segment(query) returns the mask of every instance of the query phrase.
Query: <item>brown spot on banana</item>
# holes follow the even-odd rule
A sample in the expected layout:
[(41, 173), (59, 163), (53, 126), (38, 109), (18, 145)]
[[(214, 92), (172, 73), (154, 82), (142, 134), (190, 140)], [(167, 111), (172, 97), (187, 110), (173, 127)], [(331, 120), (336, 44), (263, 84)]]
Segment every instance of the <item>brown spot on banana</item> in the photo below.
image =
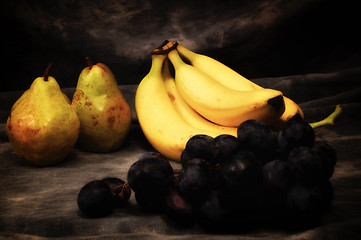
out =
[(170, 93), (168, 93), (168, 95), (169, 99), (173, 102), (175, 99), (174, 95)]

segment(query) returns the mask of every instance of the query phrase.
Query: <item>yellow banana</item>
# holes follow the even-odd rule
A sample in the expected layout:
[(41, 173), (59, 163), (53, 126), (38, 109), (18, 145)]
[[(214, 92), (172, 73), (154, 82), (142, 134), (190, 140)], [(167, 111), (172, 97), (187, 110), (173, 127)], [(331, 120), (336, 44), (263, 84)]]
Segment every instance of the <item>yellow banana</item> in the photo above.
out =
[(182, 45), (178, 43), (177, 49), (181, 56), (185, 57), (186, 59), (190, 61), (193, 66), (202, 72), (210, 76), (217, 81), (228, 87), (232, 89), (243, 91), (257, 90), (262, 88), (233, 70), (227, 66), (212, 58), (211, 57), (193, 52), (186, 48)]
[(228, 127), (215, 124), (209, 121), (203, 117), (199, 114), (192, 108), (186, 103), (178, 91), (176, 87), (175, 80), (171, 74), (169, 70), (169, 64), (166, 60), (163, 69), (162, 73), (163, 75), (164, 85), (170, 99), (175, 109), (182, 118), (186, 122), (190, 125), (197, 128), (206, 130), (208, 131), (217, 132), (220, 134), (229, 134), (237, 137), (237, 127)]
[[(212, 58), (204, 55), (193, 52), (186, 48), (180, 44), (178, 44), (177, 47), (178, 52), (185, 58), (190, 61), (193, 66), (202, 72), (210, 76), (215, 80), (227, 87), (235, 90), (242, 91), (258, 90), (263, 89), (262, 87), (249, 80), (227, 66)], [(289, 119), (290, 119), (298, 113), (303, 119), (304, 115), (301, 109), (295, 102), (288, 98), (284, 96), (285, 108), (284, 112), (279, 119), (277, 119), (269, 125), (276, 130), (281, 129)]]
[(176, 86), (185, 101), (202, 116), (215, 123), (223, 126), (236, 127), (241, 123), (249, 119), (254, 119), (259, 120), (268, 124), (281, 116), (284, 111), (284, 103), (282, 93), (279, 91), (271, 89), (263, 89), (251, 91), (238, 91), (226, 87), (206, 74), (198, 70), (194, 67), (184, 62), (180, 57), (177, 50), (173, 50), (169, 52), (168, 57), (172, 63), (175, 69), (175, 78)]
[(180, 156), (185, 147), (186, 143), (191, 136), (198, 134), (205, 134), (214, 137), (218, 136), (218, 133), (198, 129), (191, 126), (186, 123), (175, 110), (169, 98), (164, 86), (162, 75), (162, 67), (167, 55), (158, 55), (152, 54), (152, 65), (150, 71), (142, 80), (138, 86), (135, 97), (135, 107), (138, 120), (142, 130), (149, 143), (158, 151), (165, 156), (176, 161), (180, 161)]

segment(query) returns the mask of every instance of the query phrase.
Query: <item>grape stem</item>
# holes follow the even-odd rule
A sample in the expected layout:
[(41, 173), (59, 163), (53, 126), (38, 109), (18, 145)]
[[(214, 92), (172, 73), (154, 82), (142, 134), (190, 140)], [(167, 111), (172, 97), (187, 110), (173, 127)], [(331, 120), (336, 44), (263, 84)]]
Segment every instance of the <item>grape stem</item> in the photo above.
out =
[(342, 111), (342, 109), (341, 105), (336, 105), (334, 112), (332, 112), (329, 116), (322, 120), (316, 122), (310, 123), (310, 124), (313, 129), (326, 125), (334, 125), (334, 120), (335, 122), (336, 117), (340, 115)]

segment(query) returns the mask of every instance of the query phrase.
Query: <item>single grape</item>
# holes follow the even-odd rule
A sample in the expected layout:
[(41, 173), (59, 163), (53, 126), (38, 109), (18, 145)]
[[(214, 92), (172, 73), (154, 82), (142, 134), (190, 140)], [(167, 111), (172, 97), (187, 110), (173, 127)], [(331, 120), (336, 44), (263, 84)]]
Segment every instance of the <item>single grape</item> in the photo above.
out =
[(299, 227), (303, 228), (313, 224), (319, 220), (322, 212), (323, 207), (322, 196), (321, 192), (317, 186), (311, 186), (307, 187), (303, 185), (295, 184), (290, 189), (287, 196), (287, 207), (288, 213), (290, 218), (289, 219), (292, 224), (298, 224), (294, 227)]
[(173, 169), (168, 160), (159, 153), (154, 153), (150, 152), (142, 155), (139, 160), (132, 164), (128, 172), (127, 180), (130, 186), (134, 192), (144, 195), (162, 195), (166, 194), (169, 189), (174, 185), (173, 174)]
[(165, 212), (169, 219), (179, 225), (184, 226), (189, 226), (193, 224), (194, 224), (194, 217), (193, 208), (180, 193), (178, 188), (173, 188), (166, 197), (165, 200)]
[(240, 148), (240, 142), (238, 138), (234, 136), (226, 134), (222, 134), (214, 138), (214, 139), (211, 145), (213, 153), (213, 157), (214, 161), (213, 164), (226, 162), (225, 161), (225, 159), (237, 152)]
[(288, 165), (292, 175), (295, 182), (300, 183), (307, 185), (317, 184), (322, 176), (321, 162), (319, 158), (315, 152), (309, 147), (297, 147), (292, 149), (287, 160)]
[(276, 159), (270, 162), (263, 166), (263, 180), (264, 186), (267, 191), (274, 192), (283, 192), (287, 191), (289, 186), (290, 172), (287, 165), (284, 161)]
[(77, 202), (79, 209), (86, 215), (90, 217), (102, 217), (108, 215), (112, 212), (113, 208), (113, 196), (111, 191), (107, 184), (103, 181), (99, 180), (94, 180), (84, 185), (81, 189), (78, 195)]
[(180, 174), (179, 181), (179, 189), (181, 193), (186, 199), (192, 203), (198, 203), (206, 197), (208, 192), (210, 188), (209, 169), (207, 163), (202, 159), (196, 158), (187, 161), (183, 167)]
[(313, 147), (314, 152), (318, 155), (321, 161), (323, 175), (325, 179), (329, 179), (333, 175), (335, 166), (337, 159), (337, 154), (335, 150), (331, 145), (324, 141), (316, 141)]
[(274, 160), (269, 162), (263, 166), (263, 178), (264, 200), (264, 204), (272, 208), (279, 208), (285, 206), (286, 197), (290, 184), (290, 179), (291, 175), (287, 165), (284, 161), (280, 160)]
[(315, 139), (315, 134), (313, 129), (308, 123), (301, 119), (298, 118), (289, 120), (284, 128), (278, 134), (278, 143), (281, 155), (283, 158), (287, 158), (289, 153), (292, 149), (296, 147), (303, 146), (312, 147), (314, 143)]
[(263, 177), (262, 164), (260, 163), (252, 152), (243, 151), (239, 151), (226, 161), (222, 166), (221, 172), (224, 178), (225, 183), (224, 187), (220, 189), (220, 193), (219, 195), (221, 206), (227, 210), (232, 216), (239, 216), (238, 221), (245, 221), (252, 222), (261, 203), (262, 185)]
[(187, 161), (194, 158), (199, 158), (203, 159), (207, 161), (212, 161), (213, 158), (212, 153), (212, 148), (211, 144), (214, 138), (210, 136), (201, 134), (199, 134), (191, 137), (187, 142), (185, 148), (182, 153), (181, 156), (181, 163), (183, 167)]
[(277, 137), (275, 133), (266, 125), (262, 122), (255, 120), (247, 120), (239, 125), (237, 131), (237, 136), (240, 142), (240, 145), (243, 150), (253, 152), (260, 161), (264, 164), (270, 161), (274, 160), (277, 155)]
[(219, 197), (220, 191), (216, 190), (212, 190), (208, 196), (204, 201), (199, 208), (198, 213), (198, 220), (201, 226), (207, 229), (214, 230), (219, 230), (220, 227), (224, 227), (222, 225), (226, 224), (227, 219), (227, 213), (226, 208), (222, 207), (221, 202)]
[(223, 165), (221, 171), (223, 176), (227, 183), (228, 187), (232, 190), (248, 192), (253, 192), (260, 189), (262, 184), (262, 176), (263, 178), (262, 166), (255, 156), (252, 152), (244, 151), (240, 151), (230, 157)]
[(111, 190), (113, 195), (113, 203), (114, 207), (123, 207), (127, 204), (129, 199), (131, 195), (131, 190), (129, 184), (123, 180), (118, 178), (110, 177), (111, 178), (106, 178), (102, 179), (108, 186)]

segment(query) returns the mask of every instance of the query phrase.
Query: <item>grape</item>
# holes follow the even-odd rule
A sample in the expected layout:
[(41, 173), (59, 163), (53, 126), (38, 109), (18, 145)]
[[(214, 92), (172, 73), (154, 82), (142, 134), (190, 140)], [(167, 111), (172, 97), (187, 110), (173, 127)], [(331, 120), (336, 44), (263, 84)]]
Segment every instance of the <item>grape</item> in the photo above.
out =
[(79, 209), (86, 215), (90, 217), (102, 217), (107, 215), (111, 213), (112, 211), (113, 196), (111, 191), (107, 184), (103, 181), (99, 180), (94, 180), (84, 185), (79, 192), (77, 201)]
[(179, 187), (181, 194), (185, 196), (185, 198), (193, 203), (198, 203), (205, 198), (209, 190), (210, 186), (209, 173), (209, 169), (205, 161), (199, 158), (195, 158), (187, 161), (183, 167), (180, 174), (179, 181)]
[[(287, 196), (287, 207), (289, 214), (290, 218), (289, 220), (294, 224), (298, 224), (305, 225), (312, 224), (316, 221), (318, 221), (321, 215), (322, 209), (322, 196), (321, 192), (317, 186), (306, 187), (306, 186), (295, 184), (290, 189)], [(304, 227), (303, 225), (298, 227)]]
[(287, 191), (288, 187), (288, 183), (290, 178), (290, 173), (288, 167), (284, 161), (280, 160), (277, 159), (267, 163), (267, 164), (263, 166), (263, 181), (265, 189), (271, 192), (283, 192)]
[(264, 199), (266, 205), (272, 207), (281, 207), (285, 206), (285, 201), (288, 190), (290, 183), (290, 172), (287, 165), (284, 161), (280, 160), (274, 160), (269, 162), (263, 166), (263, 177)]
[(287, 162), (292, 174), (294, 181), (304, 184), (308, 185), (316, 183), (319, 181), (322, 173), (321, 166), (321, 162), (319, 158), (315, 152), (309, 147), (297, 147), (290, 151)]
[(132, 164), (128, 172), (127, 180), (130, 186), (134, 192), (144, 195), (162, 195), (166, 194), (169, 189), (174, 185), (173, 174), (173, 169), (168, 160), (160, 154), (158, 153), (149, 152), (142, 155), (136, 162)]
[(106, 183), (111, 190), (113, 195), (113, 203), (114, 207), (124, 207), (127, 203), (131, 195), (131, 190), (129, 184), (121, 179), (111, 177), (113, 178), (106, 178), (102, 180)]
[(181, 163), (183, 167), (187, 161), (194, 158), (199, 158), (203, 159), (207, 161), (212, 161), (213, 156), (212, 155), (212, 149), (211, 144), (214, 138), (211, 137), (211, 136), (200, 134), (191, 137), (187, 142), (185, 148), (182, 153), (181, 156)]
[(202, 226), (208, 229), (211, 229), (216, 230), (215, 228), (219, 227), (226, 222), (227, 214), (226, 208), (222, 207), (219, 197), (220, 192), (216, 190), (212, 190), (205, 201), (202, 204), (199, 209), (198, 214), (198, 220)]
[(288, 155), (291, 150), (296, 147), (303, 146), (312, 147), (314, 143), (315, 139), (315, 134), (313, 128), (306, 122), (301, 119), (292, 119), (288, 121), (284, 129), (281, 130), (278, 134), (278, 143), (281, 155), (283, 158), (287, 158)]
[(193, 224), (194, 223), (194, 219), (193, 208), (180, 193), (178, 188), (173, 188), (169, 193), (165, 199), (165, 211), (168, 217), (174, 222), (182, 226), (189, 226)]
[(222, 163), (230, 156), (238, 151), (240, 147), (240, 142), (238, 138), (234, 136), (226, 134), (222, 134), (214, 138), (214, 139), (211, 145), (213, 153), (214, 164), (217, 163)]
[(262, 186), (262, 176), (263, 178), (262, 166), (253, 153), (245, 151), (239, 151), (226, 161), (222, 166), (221, 172), (225, 180), (225, 185), (221, 190), (220, 198), (221, 206), (233, 214), (237, 215), (241, 215), (243, 220), (249, 221), (255, 214), (259, 206)]
[(232, 190), (241, 191), (253, 191), (256, 189), (260, 189), (262, 181), (262, 166), (255, 156), (252, 152), (243, 151), (239, 151), (226, 161), (223, 165), (221, 170), (229, 188)]
[(337, 154), (333, 147), (326, 142), (324, 141), (316, 141), (313, 147), (314, 152), (318, 155), (321, 161), (323, 175), (325, 179), (329, 179), (333, 174), (335, 165), (337, 160)]
[(260, 161), (264, 164), (270, 161), (274, 160), (277, 154), (277, 137), (275, 133), (266, 125), (262, 122), (255, 120), (247, 120), (239, 125), (237, 131), (237, 136), (239, 140), (242, 149), (248, 151), (252, 151)]

